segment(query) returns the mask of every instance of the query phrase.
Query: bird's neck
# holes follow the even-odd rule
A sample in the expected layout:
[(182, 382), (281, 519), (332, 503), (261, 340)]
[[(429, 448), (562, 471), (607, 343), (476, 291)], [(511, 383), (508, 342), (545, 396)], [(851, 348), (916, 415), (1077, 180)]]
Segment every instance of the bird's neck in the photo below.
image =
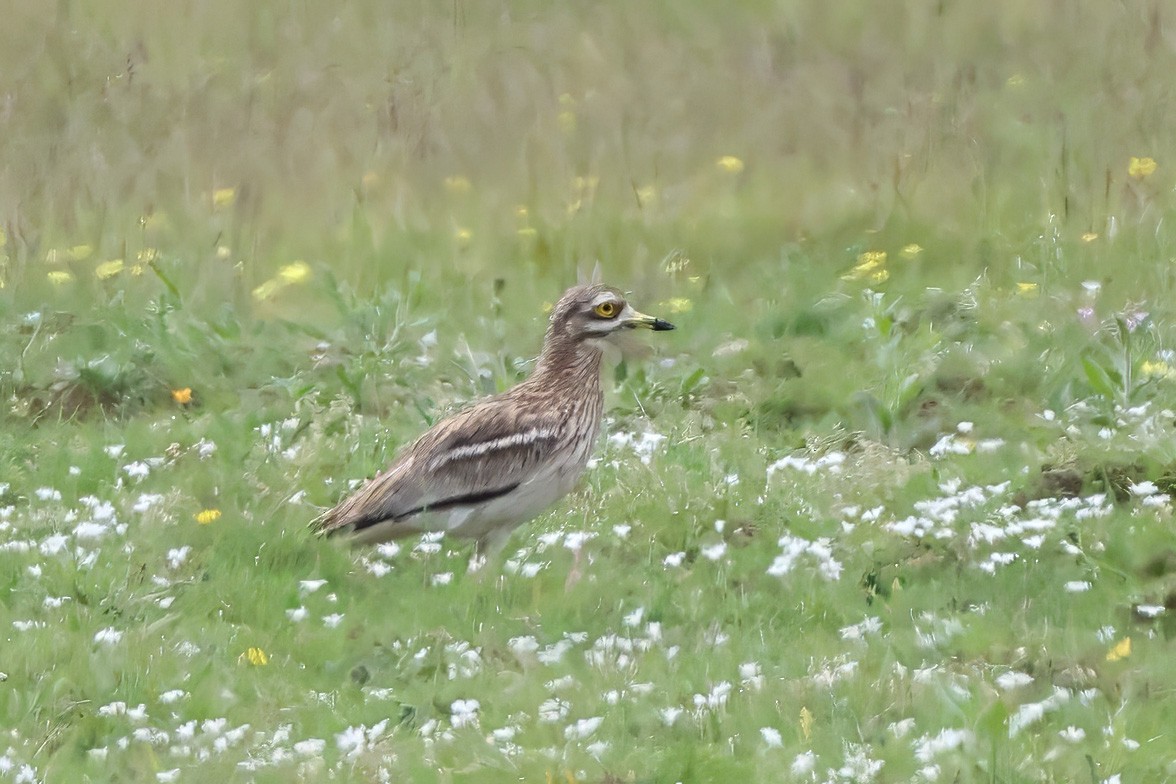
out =
[(565, 335), (549, 333), (546, 338), (532, 378), (588, 385), (594, 387), (599, 386), (602, 354), (601, 348), (587, 341), (577, 340)]

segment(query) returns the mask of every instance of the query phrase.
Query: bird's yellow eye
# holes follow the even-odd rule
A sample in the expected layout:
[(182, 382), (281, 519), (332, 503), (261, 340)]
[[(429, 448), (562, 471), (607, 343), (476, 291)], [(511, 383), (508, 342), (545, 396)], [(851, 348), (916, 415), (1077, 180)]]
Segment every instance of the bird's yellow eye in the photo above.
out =
[(596, 315), (603, 318), (611, 318), (617, 315), (619, 311), (617, 304), (611, 301), (607, 301), (597, 305), (594, 309)]

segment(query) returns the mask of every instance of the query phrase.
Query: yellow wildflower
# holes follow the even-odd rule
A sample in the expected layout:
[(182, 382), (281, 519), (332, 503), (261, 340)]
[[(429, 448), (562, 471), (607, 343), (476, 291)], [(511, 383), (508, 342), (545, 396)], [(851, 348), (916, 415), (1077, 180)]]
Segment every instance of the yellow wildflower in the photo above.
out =
[(459, 245), (463, 247), (468, 246), (472, 238), (472, 232), (466, 228), (459, 227), (455, 231), (455, 238)]
[(921, 246), (915, 243), (911, 243), (903, 247), (900, 253), (902, 257), (909, 260), (915, 258), (921, 254), (923, 250)]
[(638, 205), (642, 207), (653, 204), (657, 201), (658, 193), (656, 187), (651, 185), (635, 188), (635, 193)]
[(252, 296), (259, 301), (264, 301), (269, 299), (278, 291), (286, 285), (280, 278), (272, 278), (253, 289)]
[[(171, 392), (171, 396), (176, 403), (180, 405), (186, 405), (192, 402), (192, 389), (187, 387), (180, 389), (173, 389)], [(197, 517), (199, 521), (199, 514)]]
[(276, 275), (253, 289), (252, 294), (255, 299), (262, 301), (269, 299), (279, 291), (291, 285), (304, 283), (313, 275), (312, 270), (308, 264), (300, 259), (288, 265), (281, 267)]
[(1176, 377), (1176, 372), (1166, 362), (1146, 360), (1141, 365), (1141, 372), (1146, 376), (1170, 378)]
[(1099, 238), (1099, 234), (1095, 232), (1085, 232), (1081, 237), (1082, 241), (1088, 243), (1095, 241)]
[(444, 183), (446, 190), (455, 195), (460, 195), (468, 193), (473, 188), (470, 180), (460, 175), (456, 175), (445, 178)]
[(1129, 176), (1135, 179), (1140, 180), (1150, 176), (1156, 171), (1158, 164), (1152, 157), (1138, 157), (1132, 156), (1129, 161), (1128, 172)]
[(549, 314), (553, 310), (554, 306), (550, 301), (544, 301), (541, 306), (541, 312), (545, 314)]
[(1017, 291), (1016, 293), (1022, 296), (1031, 297), (1036, 296), (1038, 292), (1038, 284), (1031, 282), (1018, 282), (1016, 285)]
[(142, 264), (135, 264), (130, 267), (130, 271), (131, 275), (136, 276), (142, 276), (144, 269)]
[(113, 259), (98, 264), (95, 269), (95, 274), (99, 279), (104, 280), (108, 279), (116, 275), (124, 269), (124, 263), (123, 259)]
[(860, 280), (868, 277), (875, 282), (883, 282), (889, 277), (889, 273), (884, 269), (888, 257), (886, 251), (867, 251), (858, 255), (856, 265), (847, 273), (841, 276), (842, 280)]
[(810, 740), (814, 719), (813, 715), (807, 707), (802, 706), (799, 714), (800, 728), (803, 736), (806, 741)]
[(1106, 655), (1107, 662), (1115, 662), (1126, 658), (1131, 655), (1132, 647), (1132, 642), (1130, 637), (1125, 637), (1111, 648)]
[(718, 158), (716, 162), (717, 167), (722, 171), (729, 174), (738, 174), (744, 170), (744, 163), (740, 158), (730, 155), (725, 155)]
[(195, 517), (196, 522), (202, 525), (207, 525), (217, 520), (222, 516), (222, 512), (219, 509), (211, 508), (209, 509), (205, 509), (196, 514)]
[(81, 261), (90, 257), (93, 253), (93, 246), (86, 244), (72, 246), (67, 252), (68, 257), (74, 261)]
[(250, 647), (239, 657), (239, 661), (243, 659), (253, 666), (264, 666), (268, 664), (269, 660), (268, 656), (263, 649), (256, 647)]
[(62, 285), (74, 281), (74, 275), (68, 271), (62, 270), (54, 270), (47, 273), (48, 280), (55, 285)]
[(213, 191), (213, 207), (220, 208), (231, 206), (235, 201), (235, 189), (231, 188), (220, 188)]
[(290, 264), (282, 267), (279, 271), (279, 277), (285, 282), (291, 284), (296, 284), (303, 283), (311, 277), (312, 271), (309, 265), (300, 259)]
[(682, 313), (692, 310), (692, 303), (690, 299), (686, 298), (672, 298), (661, 303), (658, 307), (671, 313)]
[(138, 261), (142, 262), (149, 263), (155, 260), (159, 257), (159, 252), (156, 248), (148, 247), (138, 252), (136, 257)]
[(879, 269), (871, 274), (869, 278), (870, 282), (874, 284), (880, 284), (886, 282), (890, 276), (889, 270), (885, 269)]
[(1025, 83), (1025, 77), (1021, 74), (1012, 74), (1006, 81), (1007, 86), (1014, 88), (1021, 88)]

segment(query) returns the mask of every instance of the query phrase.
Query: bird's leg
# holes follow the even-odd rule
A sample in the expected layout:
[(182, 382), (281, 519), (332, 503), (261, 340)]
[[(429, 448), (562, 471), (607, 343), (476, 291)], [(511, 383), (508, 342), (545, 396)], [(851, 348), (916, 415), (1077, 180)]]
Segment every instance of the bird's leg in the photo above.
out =
[(565, 593), (567, 593), (583, 578), (583, 572), (581, 568), (583, 557), (583, 544), (573, 550), (573, 563), (568, 573), (565, 583)]
[(471, 573), (477, 572), (492, 565), (496, 568), (492, 571), (500, 571), (502, 560), (501, 555), (512, 533), (512, 529), (499, 527), (492, 530), (476, 540), (473, 554), (467, 570)]

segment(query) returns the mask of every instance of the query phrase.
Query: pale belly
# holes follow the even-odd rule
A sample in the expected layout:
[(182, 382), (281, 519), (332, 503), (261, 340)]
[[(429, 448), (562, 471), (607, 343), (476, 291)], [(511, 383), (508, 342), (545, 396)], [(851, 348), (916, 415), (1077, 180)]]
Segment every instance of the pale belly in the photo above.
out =
[(508, 494), (480, 505), (457, 508), (438, 513), (424, 513), (403, 523), (417, 531), (441, 531), (458, 537), (485, 540), (489, 538), (505, 538), (515, 527), (534, 518), (548, 509), (572, 490), (583, 474), (595, 439), (585, 439), (583, 448), (560, 465), (541, 471)]

